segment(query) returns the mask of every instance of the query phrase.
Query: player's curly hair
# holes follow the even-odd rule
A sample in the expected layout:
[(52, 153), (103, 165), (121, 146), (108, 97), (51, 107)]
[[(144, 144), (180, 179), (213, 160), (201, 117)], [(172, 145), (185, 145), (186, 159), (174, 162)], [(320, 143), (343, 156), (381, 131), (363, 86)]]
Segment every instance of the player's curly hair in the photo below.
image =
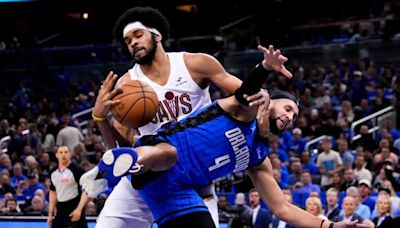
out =
[(127, 10), (119, 17), (115, 24), (113, 31), (114, 38), (124, 47), (126, 46), (124, 41), (123, 32), (124, 27), (128, 24), (134, 22), (139, 21), (145, 26), (157, 29), (162, 35), (164, 41), (168, 39), (170, 32), (170, 27), (169, 23), (167, 19), (161, 12), (156, 9), (149, 7), (135, 7)]

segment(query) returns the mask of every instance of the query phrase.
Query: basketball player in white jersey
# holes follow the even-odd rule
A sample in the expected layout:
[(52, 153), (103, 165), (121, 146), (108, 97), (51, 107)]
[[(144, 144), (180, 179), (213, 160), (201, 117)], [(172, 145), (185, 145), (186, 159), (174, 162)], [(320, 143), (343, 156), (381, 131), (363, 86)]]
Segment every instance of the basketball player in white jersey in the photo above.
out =
[[(119, 17), (114, 29), (114, 35), (129, 52), (136, 64), (118, 80), (117, 86), (129, 80), (141, 80), (147, 82), (157, 93), (159, 100), (159, 110), (152, 122), (138, 129), (140, 135), (153, 134), (161, 125), (170, 121), (179, 120), (185, 117), (194, 111), (211, 103), (210, 96), (208, 90), (211, 83), (232, 94), (242, 83), (238, 78), (228, 73), (215, 58), (207, 54), (182, 52), (174, 53), (166, 53), (161, 42), (167, 38), (169, 31), (169, 25), (167, 20), (159, 11), (152, 8), (135, 7), (128, 10)], [(98, 218), (96, 227), (100, 228), (107, 227), (120, 228), (125, 227), (146, 228), (152, 225), (153, 219), (150, 211), (133, 188), (128, 178), (124, 177), (113, 190), (106, 202), (104, 207)], [(98, 124), (108, 148), (116, 147), (116, 140), (120, 146), (133, 144), (133, 129), (128, 129), (115, 121), (111, 125), (106, 117), (112, 106), (119, 102), (111, 100), (119, 91), (113, 88), (118, 78), (111, 71), (99, 92), (93, 112), (93, 118)], [(199, 194), (203, 197), (217, 227), (218, 227), (218, 214), (217, 201), (214, 188), (212, 186), (206, 189), (200, 189)], [(253, 103), (257, 105), (264, 105), (267, 111), (266, 97), (260, 91), (258, 100)], [(167, 160), (165, 166), (170, 165)]]

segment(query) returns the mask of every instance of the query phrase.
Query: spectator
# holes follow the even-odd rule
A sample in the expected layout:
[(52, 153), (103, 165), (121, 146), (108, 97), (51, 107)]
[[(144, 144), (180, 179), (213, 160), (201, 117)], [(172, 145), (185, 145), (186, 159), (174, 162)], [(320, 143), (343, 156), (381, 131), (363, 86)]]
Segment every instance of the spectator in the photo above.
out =
[(341, 106), (341, 110), (338, 114), (336, 124), (343, 129), (349, 128), (354, 119), (354, 113), (352, 109), (352, 105), (350, 101), (347, 100), (343, 100)]
[[(380, 188), (378, 190), (378, 195), (379, 195), (383, 194), (388, 196), (390, 200), (391, 204), (392, 214), (393, 217), (397, 217), (400, 216), (400, 199), (397, 195), (395, 191), (394, 193), (391, 183), (388, 181), (384, 181), (384, 182)], [(377, 216), (377, 214), (376, 207), (375, 207), (371, 217), (373, 218)]]
[(10, 178), (10, 182), (11, 186), (15, 189), (18, 187), (19, 183), (27, 179), (27, 178), (22, 172), (22, 167), (20, 163), (18, 162), (14, 164), (13, 169), (13, 177)]
[(393, 224), (392, 211), (392, 205), (388, 196), (384, 194), (380, 194), (377, 199), (376, 202), (376, 206), (377, 216), (373, 218), (373, 222), (374, 222), (376, 228), (378, 228), (383, 227), (381, 228), (388, 227), (392, 222)]
[(355, 162), (354, 174), (357, 178), (359, 180), (365, 179), (369, 181), (370, 183), (372, 180), (372, 176), (371, 171), (365, 168), (367, 164), (366, 163), (365, 156), (363, 155), (357, 155)]
[(0, 156), (0, 171), (6, 170), (10, 173), (12, 169), (12, 165), (11, 160), (8, 154), (4, 153), (1, 153)]
[(266, 209), (262, 208), (261, 207), (260, 202), (260, 198), (259, 194), (255, 189), (251, 189), (249, 192), (249, 199), (250, 205), (252, 212), (252, 218), (251, 227), (256, 228), (261, 228), (268, 227), (272, 221), (272, 219), (271, 215)]
[(308, 197), (306, 201), (306, 205), (305, 210), (315, 216), (316, 216), (321, 219), (327, 220), (328, 218), (323, 214), (323, 210), (321, 201), (319, 198), (315, 197)]
[(293, 192), (296, 193), (301, 193), (308, 194), (311, 192), (315, 191), (319, 193), (321, 192), (319, 185), (313, 184), (312, 181), (312, 177), (310, 172), (306, 170), (302, 171), (300, 181), (293, 186)]
[(355, 198), (350, 196), (347, 196), (343, 199), (342, 206), (344, 212), (343, 215), (339, 215), (334, 218), (333, 220), (334, 222), (347, 221), (357, 221), (357, 223), (363, 223), (364, 220), (365, 219), (356, 213), (357, 203)]
[(309, 170), (311, 174), (315, 175), (319, 173), (317, 165), (315, 164), (313, 160), (311, 160), (311, 156), (309, 151), (303, 151), (301, 155), (302, 166), (302, 170)]
[[(360, 216), (364, 219), (369, 219), (371, 215), (371, 212), (368, 206), (359, 203), (360, 201), (360, 197), (359, 193), (358, 188), (353, 186), (354, 187), (349, 187), (346, 191), (346, 197), (349, 196), (353, 198), (354, 199), (355, 213)], [(342, 204), (342, 210), (340, 213), (340, 215), (344, 215), (345, 209)]]
[(8, 198), (5, 202), (5, 207), (1, 209), (2, 214), (5, 215), (21, 215), (21, 213), (18, 207), (17, 201), (13, 198), (9, 199)]
[(66, 145), (69, 149), (70, 151), (74, 151), (75, 146), (84, 141), (84, 138), (82, 134), (77, 127), (69, 126), (70, 119), (68, 115), (64, 114), (61, 121), (60, 126), (61, 130), (59, 131), (57, 135), (56, 144), (57, 146)]
[(294, 157), (300, 157), (301, 154), (304, 150), (306, 142), (306, 139), (302, 138), (302, 132), (300, 128), (296, 128), (292, 130), (293, 136), (293, 142), (289, 149), (289, 153), (290, 157), (296, 156)]
[(370, 152), (374, 151), (375, 147), (376, 147), (375, 142), (373, 138), (372, 133), (369, 133), (369, 130), (368, 125), (361, 125), (359, 133), (361, 136), (360, 138), (354, 141), (353, 142), (353, 148), (355, 148), (359, 146), (361, 146), (363, 147), (365, 151), (369, 151)]
[(332, 150), (332, 143), (330, 138), (326, 138), (322, 140), (322, 149), (323, 151), (318, 155), (317, 160), (317, 166), (319, 170), (322, 175), (321, 183), (321, 187), (325, 188), (332, 183), (332, 179), (333, 173), (340, 172), (342, 169), (342, 161), (340, 156), (338, 152)]
[(27, 207), (24, 212), (25, 214), (30, 215), (38, 215), (42, 216), (47, 215), (47, 211), (44, 210), (45, 208), (43, 199), (39, 196), (34, 196), (31, 201), (31, 206)]
[(327, 206), (325, 209), (325, 215), (329, 220), (333, 220), (335, 217), (339, 215), (340, 211), (339, 204), (338, 205), (339, 197), (339, 193), (338, 189), (334, 188), (329, 188), (326, 193), (326, 200)]
[(344, 180), (343, 181), (343, 177), (342, 172), (336, 172), (338, 173), (334, 173), (332, 177), (332, 184), (329, 185), (324, 188), (325, 190), (330, 188), (334, 188), (338, 189), (339, 192), (341, 188)]
[(97, 212), (96, 204), (92, 201), (89, 201), (86, 206), (85, 213), (88, 216), (94, 216), (98, 215)]
[(226, 196), (219, 196), (218, 199), (218, 213), (220, 222), (224, 223), (228, 223), (230, 219), (233, 216), (229, 213), (231, 212), (231, 207), (228, 200), (227, 200)]
[(358, 188), (360, 196), (360, 202), (370, 208), (370, 211), (374, 211), (373, 210), (375, 206), (375, 200), (370, 196), (371, 192), (371, 182), (367, 179), (361, 179), (358, 183)]
[(16, 193), (15, 189), (11, 186), (9, 174), (7, 173), (2, 173), (1, 176), (1, 180), (0, 195), (5, 195), (3, 194), (10, 193), (14, 194)]
[(232, 228), (237, 228), (245, 226), (249, 226), (251, 223), (251, 217), (252, 211), (250, 207), (246, 205), (245, 194), (243, 193), (237, 193), (235, 199), (235, 204), (232, 208), (233, 219), (231, 225)]
[(338, 151), (341, 157), (343, 164), (344, 169), (348, 168), (352, 168), (354, 161), (354, 156), (352, 152), (348, 148), (348, 144), (346, 140), (344, 139), (338, 139), (337, 142)]
[(44, 186), (40, 183), (39, 182), (39, 176), (36, 174), (32, 174), (28, 176), (28, 181), (27, 179), (28, 184), (27, 188), (25, 188), (22, 192), (23, 195), (29, 199), (31, 199), (34, 195), (35, 191), (38, 189), (45, 190)]
[(299, 158), (292, 158), (291, 161), (292, 161), (290, 167), (290, 171), (291, 173), (288, 179), (288, 182), (289, 186), (293, 186), (296, 183), (300, 181), (300, 178), (302, 170), (301, 162)]
[(340, 191), (346, 191), (347, 189), (348, 188), (352, 186), (358, 186), (358, 181), (356, 177), (352, 168), (350, 167), (349, 167), (344, 170), (344, 182), (342, 184)]

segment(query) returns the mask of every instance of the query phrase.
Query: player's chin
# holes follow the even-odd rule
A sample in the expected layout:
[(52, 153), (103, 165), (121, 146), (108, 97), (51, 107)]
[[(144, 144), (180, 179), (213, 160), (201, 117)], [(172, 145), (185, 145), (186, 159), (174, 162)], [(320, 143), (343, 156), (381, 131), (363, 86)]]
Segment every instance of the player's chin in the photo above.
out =
[(276, 124), (279, 131), (284, 131), (286, 129), (286, 125), (282, 124), (284, 123), (278, 119)]

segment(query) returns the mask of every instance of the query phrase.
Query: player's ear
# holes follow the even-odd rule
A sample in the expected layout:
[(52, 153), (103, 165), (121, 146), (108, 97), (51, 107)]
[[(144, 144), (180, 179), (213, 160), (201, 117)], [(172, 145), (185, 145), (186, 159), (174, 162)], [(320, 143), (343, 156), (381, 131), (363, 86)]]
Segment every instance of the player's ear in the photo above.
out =
[(160, 37), (162, 36), (156, 35), (156, 40), (157, 42), (161, 42), (162, 38)]

